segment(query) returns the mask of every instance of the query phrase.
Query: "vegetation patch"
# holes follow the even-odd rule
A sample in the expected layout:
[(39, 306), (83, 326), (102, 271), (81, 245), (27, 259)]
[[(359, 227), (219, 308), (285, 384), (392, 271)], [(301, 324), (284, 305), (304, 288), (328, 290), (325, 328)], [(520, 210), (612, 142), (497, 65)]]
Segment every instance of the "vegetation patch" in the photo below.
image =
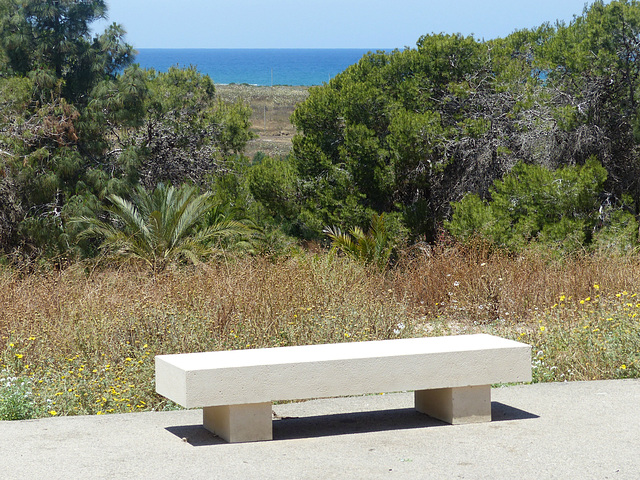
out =
[(148, 269), (85, 269), (80, 265), (61, 271), (29, 273), (4, 268), (0, 274), (0, 369), (3, 379), (0, 403), (3, 418), (126, 412), (170, 409), (177, 407), (154, 393), (154, 355), (163, 354), (472, 333), (491, 333), (533, 345), (534, 381), (584, 380), (638, 377), (640, 356), (640, 283), (640, 264), (636, 260), (580, 257), (566, 263), (534, 254), (515, 257), (478, 248), (443, 247), (402, 256), (393, 270), (383, 271), (330, 253), (306, 254), (275, 261), (259, 258), (228, 258), (224, 261), (177, 269), (171, 267), (154, 275)]
[(192, 67), (158, 72), (137, 67), (134, 48), (126, 43), (123, 28), (115, 24), (91, 38), (91, 22), (107, 17), (103, 0), (0, 0), (0, 419), (171, 409), (176, 407), (154, 393), (153, 357), (160, 354), (484, 332), (533, 344), (534, 382), (639, 377), (640, 285), (638, 222), (640, 211), (640, 2), (634, 0), (595, 1), (569, 23), (546, 24), (487, 41), (459, 35), (436, 34), (419, 37), (415, 48), (369, 54), (324, 85), (313, 87), (218, 85)]

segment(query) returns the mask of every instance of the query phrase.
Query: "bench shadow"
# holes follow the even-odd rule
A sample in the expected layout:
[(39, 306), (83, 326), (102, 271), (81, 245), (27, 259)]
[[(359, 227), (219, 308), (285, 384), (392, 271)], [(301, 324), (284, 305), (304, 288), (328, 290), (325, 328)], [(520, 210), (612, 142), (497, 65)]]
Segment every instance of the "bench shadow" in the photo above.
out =
[(446, 423), (421, 413), (412, 408), (381, 410), (374, 411), (336, 414), (305, 417), (286, 417), (273, 421), (273, 440), (283, 440), (331, 436), (421, 428), (447, 425)]
[[(285, 417), (273, 422), (273, 440), (282, 440), (377, 432), (443, 426), (450, 425), (446, 423), (419, 412), (412, 408), (325, 415), (308, 417)], [(540, 418), (536, 415), (498, 402), (492, 402), (492, 421), (518, 420)]]
[[(433, 418), (419, 412), (412, 408), (384, 410), (323, 415), (306, 417), (284, 417), (273, 420), (273, 440), (285, 440), (365, 433), (444, 426), (448, 423)], [(193, 446), (204, 446), (228, 443), (207, 430), (202, 425), (168, 426), (166, 430)], [(539, 416), (526, 411), (497, 402), (492, 402), (492, 422), (498, 422), (512, 420), (522, 420), (539, 418)]]
[(498, 402), (492, 402), (492, 422), (496, 422), (512, 420), (536, 419), (540, 416), (508, 405)]
[(204, 428), (201, 423), (198, 425), (188, 425), (167, 427), (164, 429), (173, 434), (192, 446), (205, 446), (222, 444), (226, 444), (227, 442)]

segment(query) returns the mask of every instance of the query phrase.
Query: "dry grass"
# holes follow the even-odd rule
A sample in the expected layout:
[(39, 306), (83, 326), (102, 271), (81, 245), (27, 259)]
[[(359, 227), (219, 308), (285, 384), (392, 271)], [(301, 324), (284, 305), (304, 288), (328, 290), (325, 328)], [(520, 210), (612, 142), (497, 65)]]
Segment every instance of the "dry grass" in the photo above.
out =
[(379, 274), (354, 263), (322, 253), (273, 262), (258, 258), (247, 258), (169, 271), (156, 277), (143, 270), (126, 268), (87, 272), (79, 264), (60, 272), (28, 274), (13, 270), (0, 270), (0, 376), (27, 379), (37, 415), (106, 413), (168, 408), (172, 406), (153, 392), (153, 357), (158, 354), (366, 340), (457, 333), (487, 332), (525, 341), (534, 346), (535, 381), (640, 376), (640, 302), (634, 293), (640, 292), (640, 264), (636, 258), (576, 258), (557, 263), (536, 255), (510, 256), (477, 248), (442, 248), (405, 256), (391, 273)]
[[(491, 251), (483, 245), (473, 245), (468, 247), (437, 247), (426, 254), (409, 256), (396, 271), (395, 288), (411, 298), (413, 307), (424, 309), (427, 315), (436, 314), (459, 318), (464, 322), (478, 322), (488, 324), (496, 321), (529, 324), (534, 323), (536, 312), (557, 303), (559, 297), (563, 295), (574, 298), (584, 298), (600, 293), (616, 293), (624, 290), (640, 291), (640, 263), (636, 257), (613, 257), (579, 256), (557, 260), (535, 251), (517, 255)], [(594, 288), (595, 284), (603, 287), (598, 293)]]
[(249, 104), (253, 113), (251, 119), (252, 131), (257, 134), (258, 138), (249, 142), (245, 154), (250, 158), (258, 152), (271, 156), (285, 155), (291, 151), (291, 139), (295, 133), (295, 129), (289, 119), (296, 106), (308, 97), (308, 87), (296, 86), (275, 86), (271, 87), (236, 84), (229, 85), (216, 85), (216, 93), (223, 101), (232, 102), (243, 100)]

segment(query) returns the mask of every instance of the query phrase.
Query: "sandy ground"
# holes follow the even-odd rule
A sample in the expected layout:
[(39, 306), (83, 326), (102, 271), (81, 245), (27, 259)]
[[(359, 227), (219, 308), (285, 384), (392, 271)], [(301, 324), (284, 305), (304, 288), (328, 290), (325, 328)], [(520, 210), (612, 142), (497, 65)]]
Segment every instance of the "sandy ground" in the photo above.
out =
[(308, 87), (298, 86), (253, 86), (242, 84), (232, 84), (230, 85), (216, 85), (216, 92), (223, 100), (231, 102), (241, 99), (249, 103), (253, 112), (251, 119), (253, 132), (257, 134), (258, 138), (248, 143), (245, 153), (251, 159), (258, 151), (270, 156), (286, 155), (291, 149), (291, 140), (296, 131), (290, 121), (290, 117), (294, 110), (296, 105), (308, 98)]

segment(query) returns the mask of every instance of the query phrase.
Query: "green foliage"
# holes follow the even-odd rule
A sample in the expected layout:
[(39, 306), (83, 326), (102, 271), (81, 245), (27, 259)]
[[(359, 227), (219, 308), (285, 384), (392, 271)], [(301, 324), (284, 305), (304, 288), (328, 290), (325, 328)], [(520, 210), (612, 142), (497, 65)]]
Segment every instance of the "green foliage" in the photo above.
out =
[[(314, 206), (316, 212), (325, 212), (322, 218), (325, 224), (338, 223), (351, 227), (358, 225), (356, 218), (347, 218), (339, 211), (340, 206), (354, 201), (363, 206), (363, 213), (399, 213), (403, 215), (414, 237), (423, 236), (434, 238), (436, 217), (448, 201), (434, 186), (445, 170), (455, 162), (456, 156), (449, 146), (463, 138), (478, 138), (489, 133), (490, 122), (476, 112), (471, 100), (477, 87), (469, 82), (480, 74), (483, 85), (491, 82), (485, 75), (489, 49), (471, 37), (456, 35), (431, 35), (420, 38), (416, 48), (399, 51), (370, 53), (324, 86), (311, 89), (309, 99), (298, 107), (292, 118), (299, 133), (294, 139), (294, 158), (303, 187), (301, 191), (301, 202)], [(324, 192), (328, 187), (332, 193), (328, 198)], [(310, 230), (317, 228), (308, 223)]]
[(240, 99), (234, 103), (230, 104), (218, 100), (214, 110), (213, 121), (217, 127), (218, 131), (217, 135), (213, 138), (218, 149), (225, 159), (232, 155), (240, 155), (244, 150), (247, 142), (257, 137), (250, 129), (251, 126), (250, 119), (252, 112), (251, 108)]
[(36, 415), (36, 409), (31, 388), (31, 383), (29, 379), (9, 376), (5, 371), (0, 372), (0, 420), (22, 420), (34, 418)]
[[(133, 65), (134, 51), (126, 42), (124, 29), (115, 24), (92, 37), (91, 22), (107, 17), (104, 0), (0, 0), (0, 248), (61, 257), (94, 254), (95, 245), (70, 218), (104, 218), (103, 200), (126, 199), (140, 186), (151, 192), (161, 183), (209, 188), (211, 197), (230, 208), (213, 210), (208, 222), (250, 218), (265, 228), (263, 240), (274, 245), (286, 245), (291, 236), (318, 240), (327, 224), (353, 231), (377, 217), (401, 223), (391, 231), (408, 232), (411, 239), (435, 240), (439, 225), (454, 213), (448, 228), (461, 239), (477, 233), (497, 244), (517, 249), (532, 242), (571, 251), (586, 247), (607, 251), (627, 251), (635, 249), (640, 190), (640, 121), (638, 97), (640, 90), (640, 1), (632, 0), (595, 1), (569, 23), (546, 24), (486, 42), (460, 35), (437, 34), (421, 36), (415, 47), (389, 52), (371, 52), (323, 86), (313, 87), (291, 117), (296, 129), (291, 157), (258, 159), (251, 166), (241, 153), (254, 135), (250, 129), (251, 108), (243, 102), (222, 103), (211, 80), (193, 67), (158, 72)], [(125, 223), (113, 212), (111, 227)], [(189, 254), (169, 254), (175, 260)], [(203, 226), (188, 234), (203, 233)]]
[[(4, 178), (0, 180), (0, 251), (8, 250), (14, 240), (18, 225), (23, 216), (22, 208), (15, 192), (14, 186), (11, 180)], [(0, 163), (0, 169), (2, 168)]]
[(111, 221), (105, 221), (95, 217), (80, 217), (73, 220), (86, 226), (80, 237), (97, 238), (102, 240), (100, 248), (109, 256), (124, 259), (134, 259), (141, 260), (150, 266), (154, 272), (161, 271), (171, 263), (183, 259), (187, 259), (195, 263), (202, 257), (215, 253), (219, 247), (218, 240), (247, 233), (248, 229), (244, 224), (227, 218), (226, 212), (214, 201), (210, 193), (198, 194), (196, 187), (185, 185), (180, 188), (161, 184), (150, 193), (138, 186), (132, 201), (127, 200), (116, 195), (111, 195), (109, 199), (112, 205), (109, 209)]
[(114, 77), (115, 73), (133, 60), (133, 48), (122, 41), (124, 32), (120, 26), (114, 24), (103, 33), (92, 40), (90, 36), (90, 24), (97, 20), (106, 18), (106, 6), (104, 0), (58, 0), (2, 0), (6, 10), (0, 21), (0, 47), (6, 57), (8, 66), (14, 74), (31, 78), (45, 96), (55, 85), (62, 84), (63, 95), (66, 99), (82, 101), (94, 85), (108, 76)]
[(77, 227), (69, 217), (98, 215), (101, 201), (113, 194), (124, 199), (141, 183), (151, 190), (160, 182), (201, 184), (206, 175), (227, 171), (225, 163), (241, 151), (252, 135), (249, 129), (250, 108), (241, 103), (227, 105), (218, 101), (211, 79), (192, 68), (183, 69), (173, 68), (165, 73), (144, 70), (133, 64), (134, 50), (125, 42), (123, 29), (115, 23), (91, 39), (90, 23), (107, 15), (103, 0), (0, 0), (0, 171), (2, 204), (0, 208), (0, 243), (5, 251), (17, 246), (35, 256), (42, 254), (49, 256), (91, 254), (91, 243), (77, 238)]
[[(400, 212), (413, 237), (435, 239), (436, 226), (451, 213), (450, 204), (473, 192), (484, 198), (495, 180), (503, 178), (518, 161), (551, 168), (581, 164), (595, 156), (608, 172), (607, 189), (616, 199), (629, 194), (636, 206), (640, 199), (640, 159), (636, 150), (640, 129), (637, 97), (640, 87), (640, 1), (620, 0), (607, 3), (596, 1), (569, 24), (546, 24), (534, 29), (517, 31), (505, 38), (482, 42), (458, 35), (427, 35), (420, 38), (415, 49), (370, 53), (326, 85), (312, 89), (308, 100), (299, 106), (292, 118), (298, 130), (293, 149), (301, 185), (300, 202), (318, 214), (301, 216), (309, 230), (317, 229), (318, 219), (337, 218), (336, 222), (351, 227), (357, 225), (340, 214), (339, 206), (354, 201), (370, 212)], [(590, 242), (589, 225), (563, 221), (540, 234), (555, 240), (574, 227), (580, 232), (572, 243)], [(537, 225), (530, 225), (523, 235), (538, 234)], [(323, 193), (329, 187), (332, 195)]]
[(622, 254), (637, 253), (639, 244), (639, 225), (635, 216), (629, 212), (621, 209), (609, 209), (604, 219), (602, 227), (595, 232), (592, 244), (594, 250), (602, 253), (618, 255)]
[(581, 167), (565, 167), (554, 171), (538, 166), (519, 164), (502, 180), (494, 182), (489, 202), (472, 193), (453, 205), (454, 211), (451, 221), (446, 223), (448, 230), (457, 238), (466, 239), (478, 234), (496, 245), (517, 249), (534, 242), (571, 252), (591, 245), (594, 241), (593, 232), (598, 231), (595, 244), (612, 250), (615, 245), (619, 250), (628, 249), (637, 244), (637, 224), (630, 215), (612, 208), (609, 224), (604, 228), (600, 201), (607, 175), (605, 170), (596, 160), (591, 160)]
[(289, 158), (277, 159), (267, 157), (262, 159), (260, 163), (251, 167), (248, 171), (247, 176), (248, 185), (253, 197), (263, 205), (272, 216), (282, 219), (293, 217), (299, 211), (295, 201), (297, 190), (297, 177), (296, 172)]
[(382, 271), (388, 266), (393, 251), (397, 244), (397, 238), (391, 230), (391, 223), (389, 218), (385, 214), (377, 215), (374, 214), (371, 218), (370, 227), (366, 233), (359, 227), (352, 228), (348, 234), (343, 232), (337, 227), (325, 227), (324, 232), (332, 241), (332, 252), (340, 251), (355, 260), (375, 267)]
[(255, 137), (249, 129), (250, 108), (241, 101), (230, 104), (223, 103), (216, 98), (214, 84), (209, 76), (199, 73), (195, 67), (180, 68), (173, 66), (166, 72), (148, 71), (149, 98), (146, 106), (149, 126), (164, 122), (169, 116), (173, 124), (173, 129), (184, 137), (191, 131), (204, 130), (211, 135), (209, 139), (203, 138), (199, 142), (212, 141), (224, 156), (240, 153), (248, 141)]
[[(106, 122), (92, 122), (86, 108), (104, 85), (116, 85), (117, 72), (133, 60), (133, 48), (123, 42), (124, 31), (115, 24), (92, 40), (89, 27), (92, 22), (106, 15), (105, 3), (100, 0), (83, 1), (3, 0), (0, 6), (0, 47), (3, 77), (0, 81), (2, 112), (0, 116), (0, 149), (3, 153), (3, 175), (12, 189), (11, 196), (21, 202), (23, 215), (19, 222), (20, 244), (36, 254), (43, 253), (55, 255), (73, 249), (72, 232), (66, 230), (66, 213), (77, 208), (79, 197), (91, 203), (94, 196), (105, 192), (91, 190), (95, 169), (101, 169), (102, 157), (106, 151)], [(126, 101), (119, 108), (131, 108)]]
[(555, 26), (551, 35), (537, 49), (536, 66), (547, 73), (547, 86), (554, 91), (561, 91), (564, 99), (553, 106), (553, 113), (562, 129), (569, 132), (579, 132), (569, 152), (578, 163), (591, 155), (596, 154), (614, 181), (613, 190), (616, 196), (631, 195), (636, 205), (640, 199), (640, 190), (635, 179), (640, 172), (636, 147), (638, 141), (640, 120), (638, 112), (640, 85), (640, 66), (637, 61), (640, 50), (640, 2), (633, 0), (616, 0), (606, 3), (598, 0), (584, 10), (583, 14), (568, 24), (561, 23)]
[[(215, 88), (209, 76), (201, 74), (193, 67), (182, 69), (171, 67), (168, 72), (143, 71), (137, 68), (131, 68), (125, 71), (115, 84), (104, 84), (105, 91), (92, 104), (92, 113), (100, 125), (106, 123), (112, 126), (112, 138), (116, 139), (115, 154), (109, 160), (124, 179), (131, 183), (139, 182), (150, 188), (160, 182), (202, 184), (202, 179), (208, 175), (225, 170), (225, 163), (243, 150), (246, 144), (253, 136), (249, 129), (250, 108), (243, 103), (227, 104), (220, 102), (215, 96)], [(107, 112), (106, 119), (99, 118)]]

